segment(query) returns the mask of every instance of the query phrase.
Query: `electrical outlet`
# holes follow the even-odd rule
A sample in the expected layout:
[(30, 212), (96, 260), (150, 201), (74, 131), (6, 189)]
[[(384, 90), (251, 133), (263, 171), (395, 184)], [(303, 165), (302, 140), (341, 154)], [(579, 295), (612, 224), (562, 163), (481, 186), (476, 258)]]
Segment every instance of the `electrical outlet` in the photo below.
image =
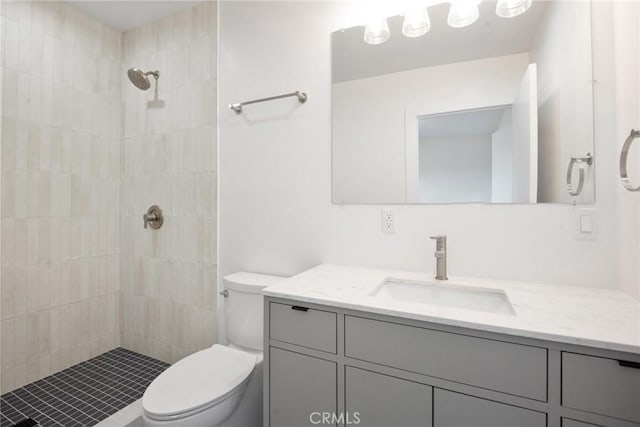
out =
[(396, 233), (395, 222), (395, 211), (390, 209), (382, 209), (382, 233)]

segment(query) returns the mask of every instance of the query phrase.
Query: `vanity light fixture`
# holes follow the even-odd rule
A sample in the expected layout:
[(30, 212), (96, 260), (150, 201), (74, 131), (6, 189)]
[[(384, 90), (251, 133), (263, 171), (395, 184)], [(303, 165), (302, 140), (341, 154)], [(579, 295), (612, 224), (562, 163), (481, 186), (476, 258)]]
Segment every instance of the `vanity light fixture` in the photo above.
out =
[(509, 18), (517, 16), (525, 12), (530, 8), (532, 4), (532, 0), (498, 0), (496, 7), (496, 12), (497, 16), (504, 18)]
[[(407, 37), (419, 37), (425, 34), (430, 30), (431, 24), (428, 12), (428, 6), (443, 3), (450, 3), (449, 13), (447, 21), (449, 26), (455, 28), (467, 27), (477, 21), (479, 17), (479, 5), (482, 0), (433, 0), (425, 5), (426, 1), (422, 0), (415, 0), (409, 10), (405, 13), (401, 32)], [(391, 35), (387, 20), (383, 15), (368, 20), (364, 33), (364, 40), (367, 44), (378, 45), (387, 41)], [(531, 7), (533, 0), (497, 0), (496, 15), (503, 18), (511, 18), (523, 14)]]
[(388, 24), (387, 19), (383, 17), (373, 19), (366, 25), (364, 35), (364, 40), (367, 44), (376, 45), (381, 44), (388, 40), (390, 36), (390, 30)]
[(468, 26), (474, 23), (479, 17), (479, 11), (478, 6), (481, 0), (452, 0), (448, 16), (448, 26), (455, 28), (460, 28)]
[(402, 31), (403, 35), (410, 37), (418, 37), (427, 33), (430, 28), (430, 19), (428, 13), (427, 7), (417, 7), (407, 12), (404, 16)]

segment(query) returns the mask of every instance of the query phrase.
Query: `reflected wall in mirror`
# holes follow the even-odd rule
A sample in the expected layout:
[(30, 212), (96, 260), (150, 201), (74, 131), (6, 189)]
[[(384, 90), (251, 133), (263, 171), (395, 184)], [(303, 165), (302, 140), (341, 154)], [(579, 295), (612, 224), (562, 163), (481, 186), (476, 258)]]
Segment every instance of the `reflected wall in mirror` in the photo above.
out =
[[(393, 16), (387, 19), (390, 35), (386, 42), (376, 45), (364, 43), (364, 27), (353, 27), (332, 33), (332, 174), (334, 203), (346, 204), (387, 203), (594, 203), (594, 166), (587, 167), (581, 195), (571, 196), (567, 188), (566, 175), (571, 157), (593, 153), (593, 90), (590, 4), (586, 2), (534, 1), (530, 9), (515, 18), (497, 17), (495, 2), (484, 1), (479, 4), (479, 19), (468, 27), (454, 28), (447, 25), (449, 2), (429, 5), (430, 31), (419, 37), (405, 37), (402, 32), (403, 16)], [(578, 171), (575, 167), (573, 188), (577, 187)]]

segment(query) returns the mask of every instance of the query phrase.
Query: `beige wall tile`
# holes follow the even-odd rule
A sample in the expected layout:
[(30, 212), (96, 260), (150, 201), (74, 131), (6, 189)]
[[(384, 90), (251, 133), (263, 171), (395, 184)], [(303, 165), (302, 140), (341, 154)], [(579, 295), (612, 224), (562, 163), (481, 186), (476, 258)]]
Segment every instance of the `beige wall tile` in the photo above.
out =
[(14, 353), (15, 349), (14, 338), (14, 328), (15, 322), (13, 318), (0, 321), (1, 348), (0, 351), (0, 369), (4, 371), (5, 369), (10, 368), (14, 365)]
[(0, 319), (7, 319), (15, 317), (15, 270), (11, 266), (6, 268), (2, 268), (0, 276)]
[(107, 322), (110, 334), (100, 347), (97, 326), (97, 315), (91, 316), (92, 309), (97, 310), (96, 296), (119, 290), (119, 200), (120, 114), (116, 112), (121, 103), (121, 76), (109, 76), (99, 82), (98, 63), (120, 74), (121, 52), (121, 34), (80, 13), (61, 2), (8, 2), (12, 5), (3, 35), (4, 85), (2, 127), (1, 196), (1, 305), (2, 331), (11, 329), (12, 346), (2, 345), (4, 354), (12, 347), (14, 356), (3, 358), (1, 388), (3, 392), (61, 369), (94, 354), (97, 349), (107, 350), (119, 345), (119, 304), (105, 304), (104, 316), (114, 320)]

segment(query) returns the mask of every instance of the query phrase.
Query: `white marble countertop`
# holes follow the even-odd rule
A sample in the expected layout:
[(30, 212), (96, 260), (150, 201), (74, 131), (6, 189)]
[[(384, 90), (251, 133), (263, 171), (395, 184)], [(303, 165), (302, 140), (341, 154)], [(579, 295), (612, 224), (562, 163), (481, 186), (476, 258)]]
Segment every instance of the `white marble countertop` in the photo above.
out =
[(265, 295), (356, 310), (473, 329), (640, 354), (640, 301), (620, 291), (497, 280), (456, 277), (450, 277), (446, 283), (479, 288), (501, 289), (506, 293), (515, 311), (515, 315), (498, 314), (382, 298), (375, 298), (370, 295), (386, 278), (394, 278), (434, 282), (431, 274), (323, 264), (264, 289)]

